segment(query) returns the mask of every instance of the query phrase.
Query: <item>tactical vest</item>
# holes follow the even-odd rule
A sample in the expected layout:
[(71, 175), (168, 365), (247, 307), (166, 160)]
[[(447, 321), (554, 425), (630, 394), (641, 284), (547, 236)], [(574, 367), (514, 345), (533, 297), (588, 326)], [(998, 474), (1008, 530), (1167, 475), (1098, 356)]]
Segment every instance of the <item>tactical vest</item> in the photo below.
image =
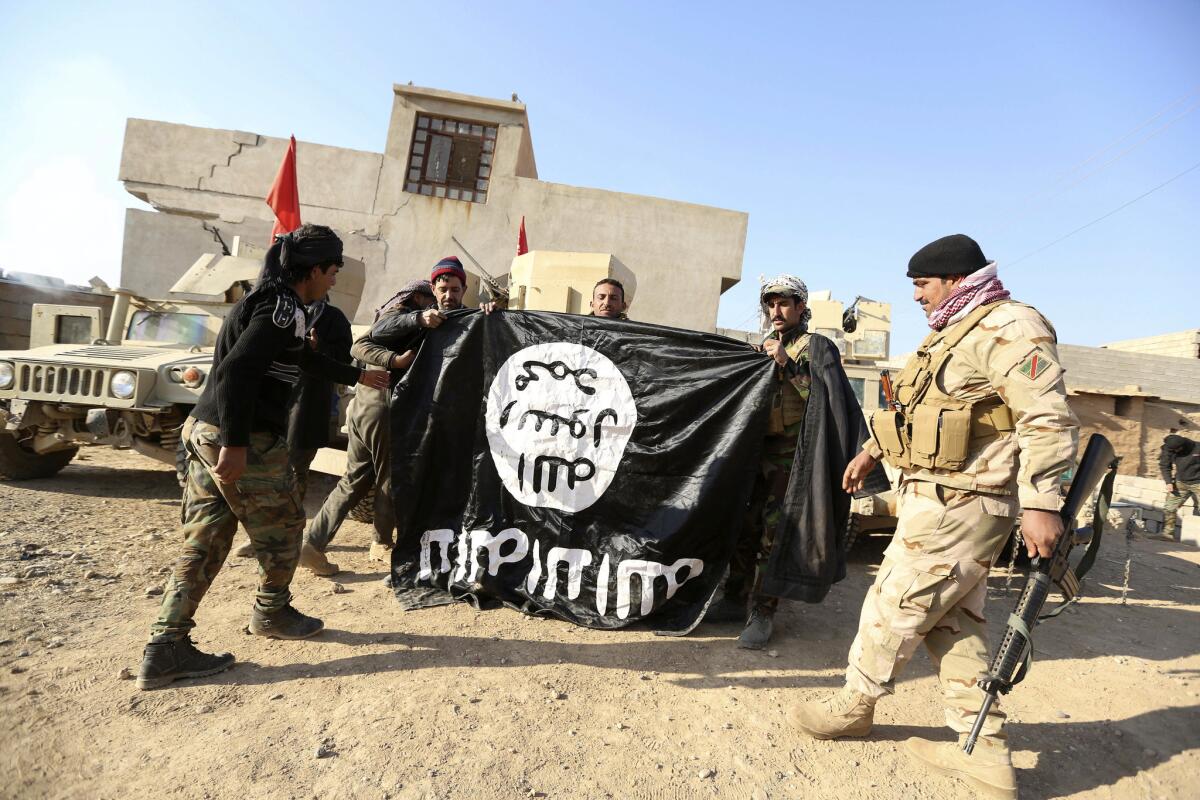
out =
[[(767, 436), (777, 436), (785, 434), (789, 427), (803, 420), (807, 407), (807, 401), (785, 381), (774, 394), (768, 425)], [(785, 346), (785, 351), (794, 361), (798, 361), (800, 356), (808, 347), (810, 334), (804, 333)]]
[[(998, 306), (1009, 301), (1004, 300), (978, 307), (959, 323), (929, 334), (895, 380), (894, 393), (899, 409), (885, 409), (874, 412), (869, 421), (872, 436), (889, 463), (902, 470), (911, 468), (959, 470), (965, 466), (970, 452), (981, 448), (1000, 436), (1015, 429), (1013, 417), (1008, 407), (997, 397), (974, 402), (957, 399), (947, 394), (938, 386), (937, 377), (959, 343), (985, 317)], [(938, 344), (943, 345), (937, 353), (930, 353)]]

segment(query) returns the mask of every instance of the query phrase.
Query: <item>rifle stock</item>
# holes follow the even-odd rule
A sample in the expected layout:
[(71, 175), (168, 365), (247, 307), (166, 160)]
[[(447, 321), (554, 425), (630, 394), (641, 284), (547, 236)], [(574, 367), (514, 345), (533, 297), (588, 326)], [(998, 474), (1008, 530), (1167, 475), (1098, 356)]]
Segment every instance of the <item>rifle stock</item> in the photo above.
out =
[[(978, 683), (985, 693), (985, 699), (963, 748), (966, 753), (971, 753), (991, 706), (1000, 694), (1006, 694), (1027, 675), (1032, 661), (1031, 631), (1037, 625), (1052, 583), (1059, 585), (1065, 600), (1070, 601), (1079, 595), (1079, 582), (1089, 567), (1099, 544), (1111, 494), (1116, 461), (1112, 444), (1099, 433), (1090, 437), (1061, 510), (1065, 530), (1056, 542), (1052, 555), (1048, 559), (1033, 558), (1030, 573), (1016, 607), (1010, 615), (1002, 641), (993, 658), (989, 671)], [(1078, 573), (1072, 571), (1068, 558), (1075, 543), (1074, 518), (1098, 486), (1100, 493), (1092, 522), (1092, 539)]]

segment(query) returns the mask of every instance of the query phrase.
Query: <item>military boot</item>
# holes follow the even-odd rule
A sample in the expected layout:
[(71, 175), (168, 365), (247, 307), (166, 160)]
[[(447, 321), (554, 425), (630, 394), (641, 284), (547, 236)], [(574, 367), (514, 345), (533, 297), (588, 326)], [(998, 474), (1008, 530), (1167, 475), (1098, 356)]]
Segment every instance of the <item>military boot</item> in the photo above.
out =
[(767, 606), (756, 605), (751, 611), (745, 626), (737, 642), (737, 646), (742, 649), (759, 650), (763, 649), (769, 641), (773, 632), (773, 617), (776, 609)]
[(391, 542), (373, 542), (370, 546), (368, 556), (369, 561), (376, 561), (390, 564), (393, 545)]
[(296, 610), (289, 604), (275, 611), (267, 612), (255, 607), (252, 613), (249, 629), (252, 634), (278, 639), (294, 640), (308, 638), (322, 631), (324, 626), (320, 619), (308, 616)]
[(797, 706), (788, 713), (788, 721), (813, 738), (824, 740), (846, 737), (862, 737), (868, 735), (871, 730), (876, 699), (845, 686), (840, 692), (826, 698)]
[(905, 748), (911, 756), (933, 771), (960, 779), (971, 785), (984, 796), (1009, 800), (1014, 800), (1018, 797), (1016, 775), (1006, 741), (1003, 737), (985, 736), (979, 738), (971, 754), (966, 754), (962, 749), (963, 736), (959, 742), (935, 742), (913, 737), (906, 741)]
[(209, 676), (228, 669), (235, 661), (234, 655), (226, 653), (213, 655), (200, 652), (188, 637), (177, 639), (156, 636), (145, 646), (143, 658), (136, 683), (138, 688), (144, 690), (162, 687), (178, 679)]
[(299, 565), (308, 569), (318, 576), (333, 576), (339, 571), (338, 565), (328, 560), (323, 552), (317, 549), (307, 541), (303, 542), (299, 559)]

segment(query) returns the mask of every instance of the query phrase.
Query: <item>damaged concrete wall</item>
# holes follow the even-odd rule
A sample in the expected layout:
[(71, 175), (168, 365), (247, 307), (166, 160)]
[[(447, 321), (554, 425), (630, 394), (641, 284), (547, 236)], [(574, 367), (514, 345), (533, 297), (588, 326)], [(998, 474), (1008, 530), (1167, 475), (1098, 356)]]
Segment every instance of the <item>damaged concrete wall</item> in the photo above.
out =
[[(636, 319), (700, 330), (714, 329), (720, 294), (739, 280), (748, 218), (744, 213), (642, 196), (548, 183), (539, 180), (523, 103), (471, 97), (438, 90), (396, 86), (384, 155), (300, 142), (296, 150), (302, 219), (331, 226), (345, 238), (347, 253), (367, 264), (367, 279), (357, 321), (369, 320), (372, 309), (408, 280), (424, 276), (440, 257), (457, 254), (471, 270), (478, 267), (497, 277), (506, 274), (514, 254), (519, 221), (525, 215), (531, 249), (611, 253), (637, 274), (639, 290), (630, 313)], [(153, 211), (129, 214), (121, 282), (138, 291), (172, 283), (211, 238), (200, 223), (244, 235), (265, 244), (273, 216), (264, 201), (288, 141), (239, 131), (207, 129), (143, 120), (128, 121), (120, 176), (130, 191), (176, 221), (153, 220)], [(417, 113), (480, 121), (499, 128), (486, 203), (450, 200), (403, 191)]]

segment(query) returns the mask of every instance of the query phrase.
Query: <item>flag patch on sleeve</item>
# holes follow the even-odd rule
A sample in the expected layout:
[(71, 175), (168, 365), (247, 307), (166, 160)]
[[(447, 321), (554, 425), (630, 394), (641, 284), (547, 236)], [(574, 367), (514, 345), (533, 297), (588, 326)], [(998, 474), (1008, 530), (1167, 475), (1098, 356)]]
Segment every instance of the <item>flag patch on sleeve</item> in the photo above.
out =
[(1019, 366), (1018, 371), (1030, 380), (1035, 381), (1053, 365), (1053, 362), (1042, 353), (1035, 351), (1028, 356)]

